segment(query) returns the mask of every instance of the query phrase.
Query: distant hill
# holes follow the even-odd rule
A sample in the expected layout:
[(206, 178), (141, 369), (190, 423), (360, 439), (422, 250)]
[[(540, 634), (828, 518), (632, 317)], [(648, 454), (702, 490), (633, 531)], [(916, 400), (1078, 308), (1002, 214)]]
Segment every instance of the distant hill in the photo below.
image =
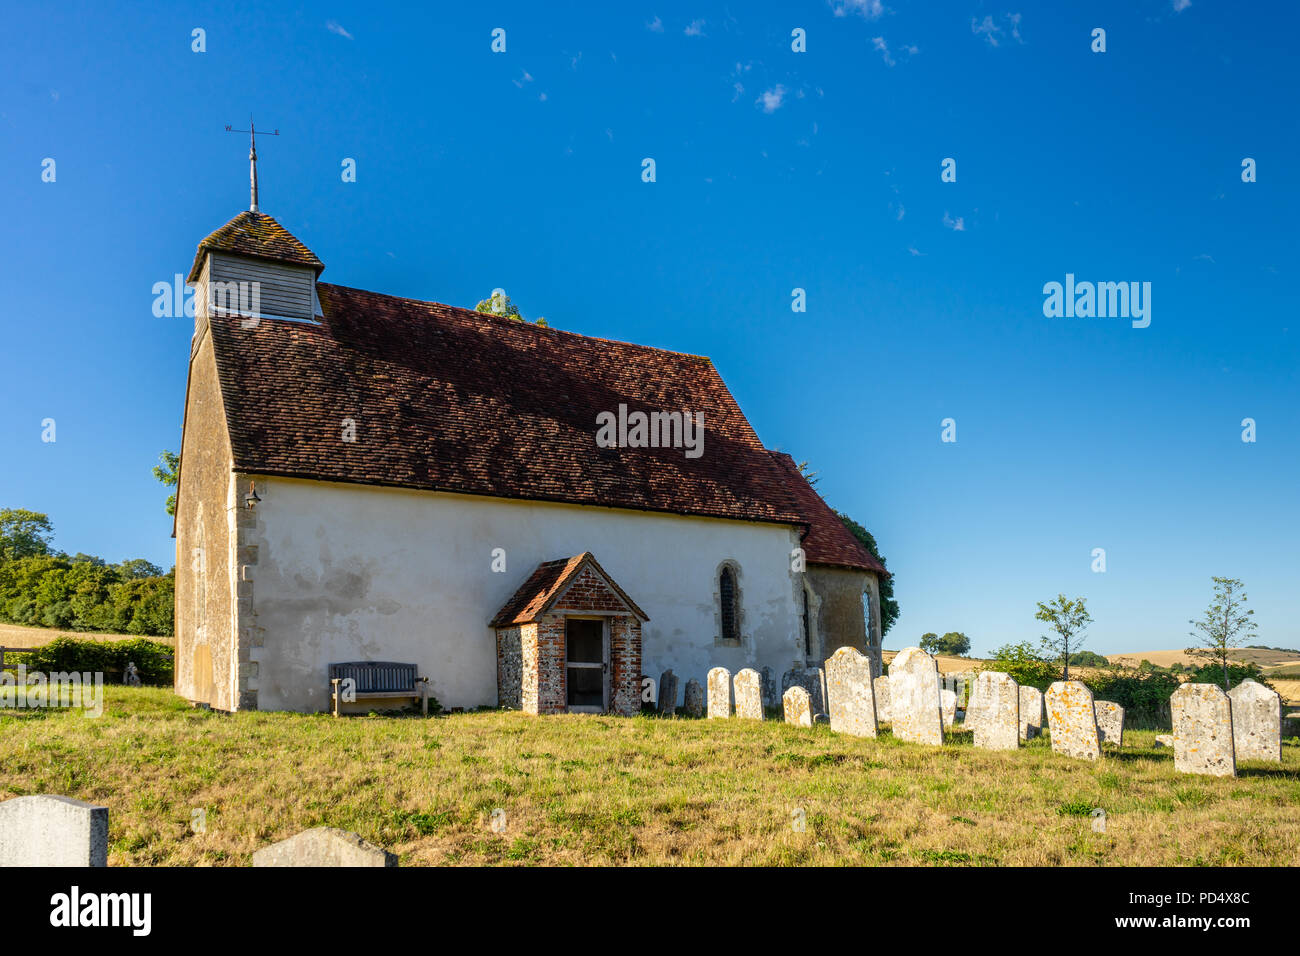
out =
[[(1175, 663), (1194, 666), (1205, 662), (1203, 657), (1199, 660), (1187, 654), (1183, 648), (1176, 650), (1159, 650), (1106, 655), (1111, 662), (1135, 666), (1145, 659), (1155, 666), (1168, 667)], [(1293, 663), (1300, 663), (1300, 652), (1253, 648), (1241, 648), (1229, 650), (1229, 660), (1257, 663), (1264, 669), (1270, 666)]]

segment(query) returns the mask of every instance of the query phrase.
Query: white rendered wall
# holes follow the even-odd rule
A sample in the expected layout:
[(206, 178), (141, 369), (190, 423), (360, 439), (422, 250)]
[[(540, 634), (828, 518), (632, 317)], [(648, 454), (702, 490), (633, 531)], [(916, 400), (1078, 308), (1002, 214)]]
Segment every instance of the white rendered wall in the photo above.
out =
[[(643, 673), (656, 678), (671, 666), (683, 686), (691, 676), (703, 682), (710, 666), (773, 668), (778, 677), (798, 656), (800, 627), (790, 557), (799, 533), (789, 525), (682, 517), (653, 513), (266, 477), (258, 478), (258, 558), (254, 591), (255, 625), (263, 629), (263, 646), (254, 649), (259, 710), (326, 710), (329, 663), (365, 659), (416, 663), (443, 707), (497, 705), (495, 642), (489, 620), (541, 562), (590, 552), (651, 619), (643, 628)], [(716, 570), (727, 559), (739, 565), (743, 640), (740, 647), (717, 645)], [(494, 548), (506, 550), (506, 572), (492, 572)]]

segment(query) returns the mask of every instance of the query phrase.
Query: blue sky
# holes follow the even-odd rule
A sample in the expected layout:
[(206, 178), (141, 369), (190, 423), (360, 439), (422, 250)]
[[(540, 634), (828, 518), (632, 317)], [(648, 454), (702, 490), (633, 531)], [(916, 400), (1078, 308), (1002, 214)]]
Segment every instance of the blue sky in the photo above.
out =
[[(765, 443), (814, 463), (825, 498), (873, 530), (895, 574), (902, 615), (885, 644), (901, 648), (926, 631), (964, 630), (979, 650), (1039, 636), (1034, 603), (1062, 592), (1086, 596), (1095, 619), (1086, 647), (1102, 652), (1183, 646), (1218, 574), (1244, 578), (1263, 644), (1298, 647), (1296, 223), (1300, 211), (1293, 6), (1171, 0), (1089, 4), (845, 2), (699, 3), (297, 6), (255, 11), (234, 4), (20, 5), (10, 10), (0, 48), (0, 177), (7, 228), (0, 233), (0, 504), (50, 513), (61, 549), (174, 564), (174, 542), (150, 468), (161, 449), (179, 447), (191, 322), (152, 316), (152, 284), (188, 270), (198, 240), (247, 206), (247, 138), (223, 130), (250, 117), (283, 135), (259, 141), (261, 204), (325, 261), (325, 281), (469, 307), (501, 285), (523, 310), (568, 330), (710, 355)], [(1069, 273), (1081, 280), (1151, 282), (1151, 325), (1137, 330), (1123, 318), (1045, 318), (1042, 287)], [(944, 157), (957, 160), (957, 182), (939, 181)], [(806, 289), (807, 312), (791, 312), (791, 289)], [(1243, 158), (1257, 160), (1257, 182), (1242, 183)], [(942, 419), (956, 420), (957, 442), (941, 442)], [(1244, 417), (1256, 419), (1257, 442), (1241, 441)], [(1090, 51), (1095, 27), (1106, 29), (1106, 53)], [(1093, 548), (1106, 549), (1106, 573), (1092, 572)], [(656, 160), (656, 182), (641, 182), (643, 158)], [(192, 52), (192, 29), (206, 30), (206, 53)], [(791, 51), (793, 29), (806, 30), (806, 53)], [(44, 418), (56, 420), (57, 441), (41, 442)], [(343, 159), (356, 160), (357, 182), (342, 182)], [(496, 27), (506, 30), (506, 52), (490, 51)], [(56, 181), (41, 182), (44, 158), (55, 159)]]

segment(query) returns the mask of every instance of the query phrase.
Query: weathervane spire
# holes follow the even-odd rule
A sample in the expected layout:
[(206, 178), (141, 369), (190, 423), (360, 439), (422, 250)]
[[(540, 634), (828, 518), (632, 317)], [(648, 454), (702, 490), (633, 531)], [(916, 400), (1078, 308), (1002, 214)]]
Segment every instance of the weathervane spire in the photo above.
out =
[[(257, 159), (255, 139), (255, 127), (252, 116), (250, 114), (250, 127), (249, 131), (235, 130), (230, 125), (225, 126), (226, 131), (237, 132), (248, 132), (250, 136), (250, 150), (249, 154), (250, 168), (250, 212), (259, 212), (258, 196)], [(279, 135), (278, 128), (268, 135)]]

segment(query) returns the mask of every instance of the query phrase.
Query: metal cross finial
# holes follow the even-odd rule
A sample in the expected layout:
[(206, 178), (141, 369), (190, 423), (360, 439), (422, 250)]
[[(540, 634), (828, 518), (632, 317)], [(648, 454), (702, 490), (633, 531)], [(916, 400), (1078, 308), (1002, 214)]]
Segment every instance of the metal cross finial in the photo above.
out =
[[(258, 213), (258, 190), (256, 165), (255, 128), (251, 114), (250, 116), (250, 129), (246, 131), (233, 129), (230, 125), (225, 126), (226, 131), (243, 133), (247, 132), (250, 136), (250, 180), (251, 194), (250, 211)], [(278, 128), (269, 134), (263, 134), (279, 136)]]

